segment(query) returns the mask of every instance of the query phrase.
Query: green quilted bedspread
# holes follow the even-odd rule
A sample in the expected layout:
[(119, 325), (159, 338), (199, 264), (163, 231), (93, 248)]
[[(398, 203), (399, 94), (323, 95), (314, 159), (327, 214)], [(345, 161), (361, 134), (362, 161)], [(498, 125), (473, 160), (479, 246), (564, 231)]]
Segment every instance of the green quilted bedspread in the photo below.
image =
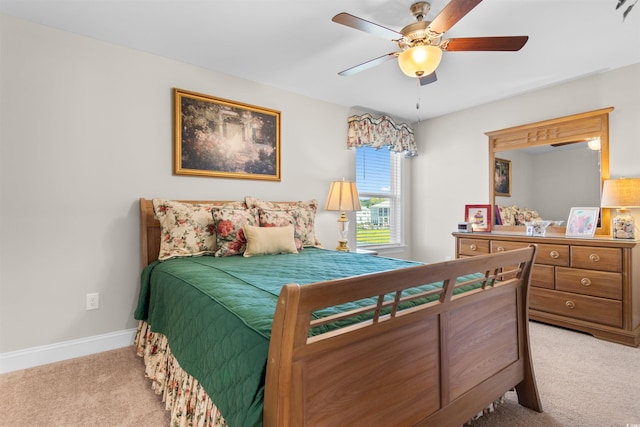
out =
[[(351, 276), (414, 266), (420, 263), (354, 253), (346, 253), (313, 248), (306, 248), (298, 254), (274, 255), (246, 258), (239, 256), (221, 258), (211, 257), (197, 257), (176, 259), (152, 263), (142, 273), (140, 295), (135, 315), (137, 320), (146, 320), (154, 331), (164, 334), (168, 339), (171, 350), (183, 369), (198, 380), (220, 410), (229, 426), (238, 427), (262, 425), (264, 379), (271, 327), (279, 292), (283, 285), (291, 283), (305, 284)], [(353, 303), (341, 309), (353, 308)]]

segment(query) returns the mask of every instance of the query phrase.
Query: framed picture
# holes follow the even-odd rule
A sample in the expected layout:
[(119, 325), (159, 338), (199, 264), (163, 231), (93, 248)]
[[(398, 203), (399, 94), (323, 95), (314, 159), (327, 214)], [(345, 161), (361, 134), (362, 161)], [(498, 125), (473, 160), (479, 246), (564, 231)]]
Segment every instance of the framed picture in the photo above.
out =
[(473, 231), (482, 231), (486, 232), (491, 231), (491, 205), (486, 205), (465, 205), (465, 221), (471, 223)]
[(567, 223), (566, 232), (566, 236), (571, 237), (593, 237), (597, 226), (599, 211), (599, 207), (572, 207), (570, 213)]
[(495, 158), (494, 181), (494, 192), (495, 196), (511, 197), (511, 186), (512, 174), (511, 161), (497, 158)]
[(230, 178), (280, 181), (280, 112), (273, 110), (178, 89), (174, 89), (174, 174)]

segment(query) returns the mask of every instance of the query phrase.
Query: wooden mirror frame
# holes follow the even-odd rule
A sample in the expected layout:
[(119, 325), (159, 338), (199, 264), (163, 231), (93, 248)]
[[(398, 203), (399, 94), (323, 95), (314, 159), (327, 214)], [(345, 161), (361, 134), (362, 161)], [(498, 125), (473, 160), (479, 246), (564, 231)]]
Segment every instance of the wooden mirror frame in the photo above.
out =
[[(485, 133), (489, 139), (489, 158), (490, 200), (493, 212), (495, 212), (495, 184), (494, 180), (495, 154), (501, 152), (509, 150), (562, 143), (585, 141), (591, 138), (599, 138), (601, 143), (600, 160), (600, 195), (604, 180), (609, 179), (609, 113), (615, 108), (609, 107), (602, 109), (583, 113)], [(596, 235), (610, 235), (610, 209), (601, 209), (601, 226), (596, 229)], [(493, 225), (493, 230), (504, 232), (523, 232), (522, 226), (511, 226)], [(552, 233), (565, 233), (566, 227), (551, 227), (547, 230)]]

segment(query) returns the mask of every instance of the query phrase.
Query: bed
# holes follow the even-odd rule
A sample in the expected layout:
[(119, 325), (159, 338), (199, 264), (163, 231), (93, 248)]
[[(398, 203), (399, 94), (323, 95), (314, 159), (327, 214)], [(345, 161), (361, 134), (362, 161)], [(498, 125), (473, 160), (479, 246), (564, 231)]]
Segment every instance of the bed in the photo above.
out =
[[(542, 412), (531, 360), (528, 332), (528, 288), (536, 247), (427, 265), (414, 262), (354, 253), (342, 253), (319, 248), (316, 241), (296, 252), (250, 256), (185, 256), (158, 261), (161, 244), (161, 225), (155, 214), (152, 200), (140, 199), (142, 278), (136, 317), (139, 321), (135, 344), (145, 361), (146, 373), (172, 413), (172, 425), (267, 426), (460, 426), (515, 387), (520, 405)], [(221, 206), (230, 202), (182, 200), (182, 204)], [(294, 223), (300, 219), (292, 205), (287, 217)]]

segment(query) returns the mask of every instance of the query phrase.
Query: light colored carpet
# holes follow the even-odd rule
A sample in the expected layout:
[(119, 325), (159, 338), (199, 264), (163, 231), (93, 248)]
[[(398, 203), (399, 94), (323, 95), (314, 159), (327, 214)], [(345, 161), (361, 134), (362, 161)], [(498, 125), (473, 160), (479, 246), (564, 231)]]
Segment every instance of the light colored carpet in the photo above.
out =
[[(471, 423), (472, 427), (525, 427), (631, 427), (640, 426), (640, 348), (634, 348), (596, 339), (592, 336), (533, 322), (531, 326), (531, 338), (534, 366), (539, 390), (545, 412), (540, 414), (519, 406), (514, 392), (508, 393), (506, 403), (495, 411)], [(150, 382), (144, 378), (142, 360), (136, 356), (133, 346), (81, 358), (0, 375), (0, 426), (14, 427), (39, 426), (73, 427), (86, 426), (160, 427), (169, 425), (169, 416), (159, 398), (150, 388)]]
[(640, 349), (600, 340), (588, 335), (531, 321), (530, 326), (530, 337), (535, 374), (544, 412), (540, 414), (519, 406), (515, 392), (508, 393), (506, 403), (495, 412), (472, 423), (474, 427), (487, 426), (594, 427), (640, 427)]
[(144, 375), (144, 363), (135, 353), (135, 348), (131, 346), (116, 350), (0, 375), (0, 426), (13, 427), (107, 427), (123, 426), (150, 427), (168, 426), (170, 419), (169, 412), (165, 411), (161, 398), (150, 389), (150, 382)]

